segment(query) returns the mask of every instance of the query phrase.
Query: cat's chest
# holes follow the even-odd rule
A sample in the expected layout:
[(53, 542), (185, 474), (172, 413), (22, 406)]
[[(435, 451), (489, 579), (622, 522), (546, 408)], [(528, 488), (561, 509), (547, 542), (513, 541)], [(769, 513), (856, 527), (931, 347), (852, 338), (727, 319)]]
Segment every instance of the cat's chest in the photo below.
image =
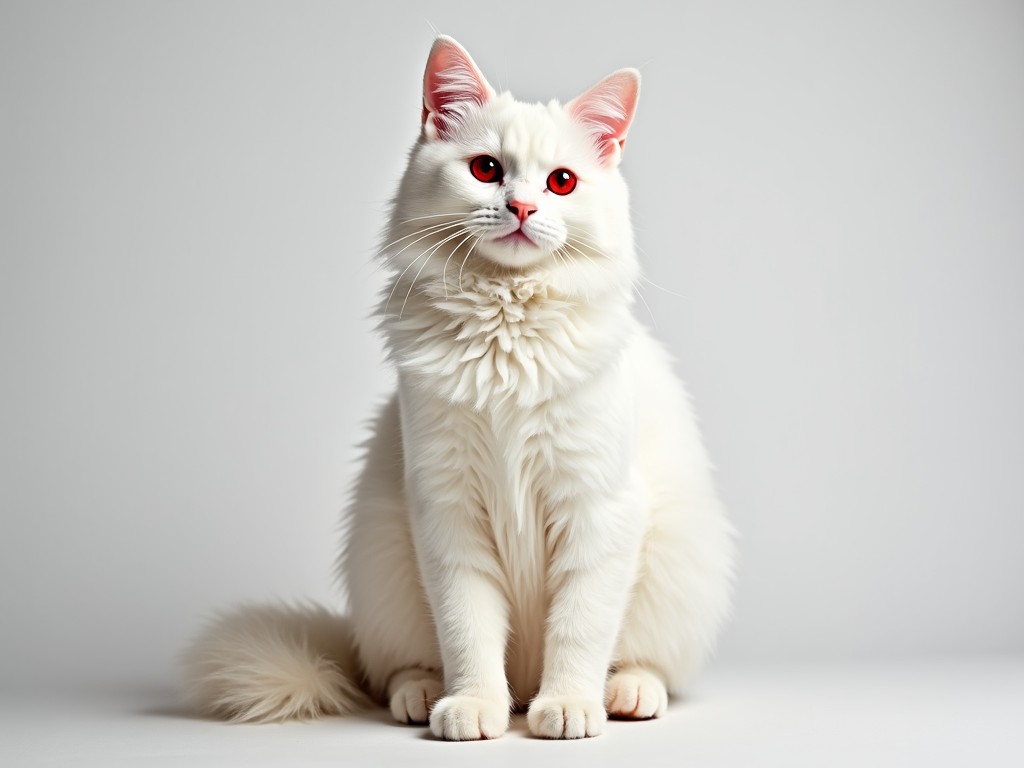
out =
[(595, 308), (551, 293), (541, 281), (524, 279), (500, 283), (477, 279), (458, 293), (434, 295), (426, 291), (404, 317), (385, 320), (392, 357), (401, 372), (450, 402), (483, 410), (503, 405), (531, 407), (564, 393), (588, 378), (602, 364), (617, 335)]

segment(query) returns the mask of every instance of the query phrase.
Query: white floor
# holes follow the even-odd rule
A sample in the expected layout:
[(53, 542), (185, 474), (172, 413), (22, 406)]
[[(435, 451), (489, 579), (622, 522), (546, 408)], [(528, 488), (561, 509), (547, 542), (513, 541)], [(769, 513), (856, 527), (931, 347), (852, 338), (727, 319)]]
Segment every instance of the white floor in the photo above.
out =
[(610, 722), (603, 737), (577, 742), (547, 742), (529, 738), (523, 717), (516, 717), (509, 735), (493, 742), (450, 744), (429, 739), (423, 728), (395, 725), (383, 709), (346, 719), (261, 726), (228, 725), (194, 718), (182, 709), (174, 693), (28, 695), (0, 694), (0, 766), (116, 766), (185, 765), (290, 766), (318, 764), (338, 766), (427, 765), (535, 768), (544, 765), (602, 765), (759, 766), (922, 766), (1024, 766), (1024, 658), (1014, 659), (827, 667), (714, 669), (705, 674), (691, 697), (674, 703), (666, 717), (653, 722)]

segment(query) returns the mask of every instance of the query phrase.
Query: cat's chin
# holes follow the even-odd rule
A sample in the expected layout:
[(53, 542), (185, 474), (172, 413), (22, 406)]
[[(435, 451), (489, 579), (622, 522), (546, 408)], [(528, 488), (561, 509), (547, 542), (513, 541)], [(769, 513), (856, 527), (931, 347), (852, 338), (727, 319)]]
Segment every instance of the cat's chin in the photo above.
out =
[(547, 259), (550, 255), (549, 249), (539, 246), (518, 230), (510, 235), (485, 242), (481, 242), (477, 247), (477, 252), (488, 260), (503, 267), (517, 269), (531, 267)]

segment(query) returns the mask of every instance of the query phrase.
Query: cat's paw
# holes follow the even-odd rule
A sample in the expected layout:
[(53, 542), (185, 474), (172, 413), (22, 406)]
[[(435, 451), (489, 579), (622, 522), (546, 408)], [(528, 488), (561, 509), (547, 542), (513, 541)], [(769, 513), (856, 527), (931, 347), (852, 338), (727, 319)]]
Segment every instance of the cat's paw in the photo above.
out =
[(433, 707), (429, 719), (431, 732), (438, 738), (454, 741), (489, 739), (500, 737), (507, 731), (509, 723), (509, 705), (504, 700), (462, 695), (441, 698)]
[(390, 709), (396, 721), (408, 724), (424, 724), (428, 722), (430, 711), (435, 702), (443, 692), (443, 684), (435, 678), (426, 677), (404, 681), (395, 689), (390, 698)]
[(533, 701), (528, 710), (527, 719), (530, 732), (537, 737), (556, 739), (572, 739), (596, 736), (602, 734), (606, 720), (606, 711), (601, 701), (578, 696), (540, 696)]
[(654, 674), (642, 668), (633, 667), (615, 672), (607, 683), (605, 699), (607, 711), (610, 717), (635, 720), (655, 718), (663, 715), (667, 707), (667, 691), (661, 679)]

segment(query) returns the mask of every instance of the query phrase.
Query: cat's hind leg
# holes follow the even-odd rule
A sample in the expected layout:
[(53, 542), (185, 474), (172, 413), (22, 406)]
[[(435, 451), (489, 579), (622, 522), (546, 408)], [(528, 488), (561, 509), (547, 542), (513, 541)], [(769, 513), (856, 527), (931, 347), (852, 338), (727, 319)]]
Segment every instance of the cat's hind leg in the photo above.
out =
[(710, 654), (721, 624), (728, 611), (731, 590), (733, 551), (732, 530), (715, 500), (708, 495), (697, 504), (695, 499), (683, 503), (679, 496), (668, 502), (655, 496), (650, 526), (640, 553), (636, 582), (620, 631), (606, 689), (605, 706), (610, 716), (625, 719), (644, 719), (661, 716), (666, 710), (668, 694), (678, 695)]
[(383, 408), (374, 425), (374, 435), (368, 444), (364, 468), (356, 486), (348, 516), (348, 536), (338, 570), (348, 592), (354, 637), (368, 688), (376, 699), (387, 702), (396, 721), (404, 723), (427, 723), (431, 707), (442, 692), (440, 655), (433, 623), (416, 564), (403, 485), (401, 435), (396, 397)]
[(412, 724), (425, 724), (429, 722), (429, 715), (434, 704), (443, 694), (443, 683), (438, 672), (417, 667), (400, 671), (393, 676), (388, 684), (388, 695), (391, 713), (397, 722)]
[(662, 716), (667, 708), (668, 694), (661, 675), (657, 672), (638, 665), (620, 667), (612, 672), (606, 685), (605, 704), (608, 715), (613, 718), (624, 719), (649, 719)]

